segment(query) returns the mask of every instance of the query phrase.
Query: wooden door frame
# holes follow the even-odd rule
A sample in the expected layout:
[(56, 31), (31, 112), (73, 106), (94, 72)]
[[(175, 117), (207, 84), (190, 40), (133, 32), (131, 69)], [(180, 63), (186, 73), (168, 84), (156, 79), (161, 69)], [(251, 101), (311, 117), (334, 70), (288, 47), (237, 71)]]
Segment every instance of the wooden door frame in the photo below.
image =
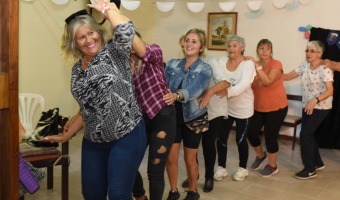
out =
[(13, 200), (18, 200), (19, 187), (18, 168), (18, 89), (18, 44), (19, 36), (18, 38), (19, 8), (19, 0), (0, 0), (0, 57), (0, 72), (5, 74), (8, 78), (8, 94), (9, 106), (0, 109), (0, 136), (1, 140), (0, 151), (0, 199)]

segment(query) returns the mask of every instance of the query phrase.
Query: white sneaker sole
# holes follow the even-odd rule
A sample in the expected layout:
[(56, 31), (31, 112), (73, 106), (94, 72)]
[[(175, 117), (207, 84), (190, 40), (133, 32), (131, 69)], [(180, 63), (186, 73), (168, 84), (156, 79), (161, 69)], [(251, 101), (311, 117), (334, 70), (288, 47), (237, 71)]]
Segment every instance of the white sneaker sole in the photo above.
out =
[(249, 173), (247, 170), (244, 177), (235, 177), (234, 175), (233, 180), (238, 181), (242, 181), (246, 178), (245, 177), (249, 175)]
[(221, 177), (215, 177), (214, 175), (214, 180), (219, 181), (220, 181), (224, 178), (228, 176), (228, 173), (224, 173), (224, 175), (223, 173)]

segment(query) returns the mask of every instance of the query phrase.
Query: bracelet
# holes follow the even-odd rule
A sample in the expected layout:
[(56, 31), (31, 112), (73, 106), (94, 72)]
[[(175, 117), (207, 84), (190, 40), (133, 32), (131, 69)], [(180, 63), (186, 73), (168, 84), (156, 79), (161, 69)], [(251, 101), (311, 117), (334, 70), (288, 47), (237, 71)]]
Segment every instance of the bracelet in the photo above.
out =
[(321, 100), (317, 97), (314, 98), (317, 100), (317, 103), (321, 102), (319, 101)]
[(101, 11), (101, 12), (104, 17), (106, 11), (109, 10), (109, 5), (107, 5), (103, 7)]
[(264, 68), (260, 65), (259, 67), (255, 67), (256, 69), (256, 71), (262, 70)]

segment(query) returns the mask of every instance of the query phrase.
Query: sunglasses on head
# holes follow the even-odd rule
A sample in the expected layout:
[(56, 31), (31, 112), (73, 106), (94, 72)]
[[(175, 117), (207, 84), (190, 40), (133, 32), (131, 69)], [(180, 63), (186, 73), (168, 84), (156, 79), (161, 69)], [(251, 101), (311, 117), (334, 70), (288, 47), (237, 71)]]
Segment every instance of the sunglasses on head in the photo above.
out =
[[(65, 19), (66, 24), (68, 24), (74, 19), (78, 16), (85, 15), (89, 14), (86, 9), (84, 9), (79, 11), (75, 13), (74, 13)], [(115, 4), (119, 10), (120, 8), (121, 0), (110, 0), (110, 2)], [(90, 14), (92, 14), (92, 8), (90, 8)], [(98, 24), (103, 24), (105, 20), (105, 19), (100, 23)]]
[(84, 15), (88, 15), (87, 11), (88, 10), (84, 9), (79, 11), (75, 13), (74, 13), (65, 19), (66, 24), (68, 24), (74, 19), (79, 16)]

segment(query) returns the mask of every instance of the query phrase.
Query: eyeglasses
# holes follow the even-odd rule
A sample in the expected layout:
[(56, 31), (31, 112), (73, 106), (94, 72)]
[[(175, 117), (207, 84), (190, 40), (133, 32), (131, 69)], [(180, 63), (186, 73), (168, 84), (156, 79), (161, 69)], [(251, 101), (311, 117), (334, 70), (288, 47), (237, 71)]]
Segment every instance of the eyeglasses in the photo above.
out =
[(65, 19), (66, 24), (68, 24), (74, 19), (79, 16), (83, 15), (87, 15), (88, 14), (86, 9), (84, 9), (79, 11), (75, 13), (74, 13)]
[(306, 49), (305, 52), (308, 53), (319, 53), (319, 51), (317, 51)]

